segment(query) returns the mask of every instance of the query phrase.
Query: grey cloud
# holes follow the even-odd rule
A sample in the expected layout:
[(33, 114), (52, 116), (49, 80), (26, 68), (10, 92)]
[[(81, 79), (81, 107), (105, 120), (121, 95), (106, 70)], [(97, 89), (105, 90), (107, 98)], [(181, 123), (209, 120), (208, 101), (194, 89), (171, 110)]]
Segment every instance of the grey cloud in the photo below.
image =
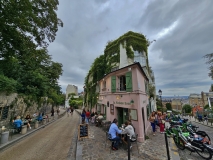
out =
[[(208, 67), (205, 63), (205, 59), (202, 58), (205, 54), (212, 53), (213, 39), (212, 40), (213, 30), (213, 21), (212, 17), (213, 13), (212, 7), (213, 1), (208, 0), (204, 1), (196, 0), (181, 1), (177, 0), (172, 1), (162, 0), (143, 1), (131, 0), (122, 1), (104, 0), (92, 0), (88, 1), (80, 0), (76, 1), (62, 0), (59, 6), (58, 15), (64, 23), (64, 27), (59, 29), (55, 42), (49, 45), (49, 52), (52, 56), (53, 60), (63, 64), (64, 74), (59, 80), (64, 92), (68, 84), (79, 85), (79, 90), (83, 90), (84, 79), (91, 65), (96, 57), (102, 54), (108, 41), (116, 39), (129, 30), (145, 34), (149, 40), (158, 39), (149, 47), (149, 62), (155, 74), (157, 90), (162, 89), (165, 95), (172, 95), (176, 94), (183, 95), (188, 95), (192, 92), (208, 91), (210, 85), (212, 81), (208, 76)], [(174, 29), (164, 36), (157, 39), (157, 37), (164, 29), (172, 25), (177, 20), (177, 25)]]

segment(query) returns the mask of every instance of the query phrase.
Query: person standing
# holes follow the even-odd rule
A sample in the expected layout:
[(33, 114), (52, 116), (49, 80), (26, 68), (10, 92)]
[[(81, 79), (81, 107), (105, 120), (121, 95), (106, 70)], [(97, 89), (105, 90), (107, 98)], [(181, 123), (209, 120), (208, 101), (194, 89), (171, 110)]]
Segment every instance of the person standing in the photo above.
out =
[(54, 108), (52, 108), (51, 112), (51, 116), (54, 116)]
[(153, 135), (155, 135), (156, 129), (155, 116), (155, 112), (152, 112), (149, 118), (149, 121), (151, 124)]
[(67, 117), (69, 117), (70, 109), (71, 108), (67, 108)]
[(89, 110), (87, 110), (86, 115), (86, 122), (88, 125), (90, 117), (90, 113)]
[(121, 140), (122, 139), (118, 136), (117, 135), (117, 134), (121, 134), (122, 130), (118, 129), (118, 123), (117, 119), (114, 119), (113, 122), (110, 127), (109, 130), (108, 134), (112, 135), (111, 136), (111, 138), (113, 141), (117, 141), (113, 144), (112, 142), (112, 150), (118, 150), (118, 145)]
[(73, 114), (73, 112), (74, 110), (72, 106), (70, 109), (71, 117)]
[(160, 128), (160, 133), (164, 133), (164, 121), (165, 123), (164, 117), (160, 111), (158, 114), (158, 120)]

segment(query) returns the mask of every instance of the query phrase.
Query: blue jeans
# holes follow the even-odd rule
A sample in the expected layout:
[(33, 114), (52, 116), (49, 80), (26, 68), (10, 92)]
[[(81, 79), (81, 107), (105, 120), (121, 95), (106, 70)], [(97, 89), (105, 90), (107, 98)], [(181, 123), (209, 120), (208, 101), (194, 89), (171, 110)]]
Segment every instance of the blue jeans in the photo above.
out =
[(155, 122), (152, 123), (151, 121), (152, 131), (155, 132), (155, 126), (156, 126)]
[(113, 147), (118, 148), (118, 145), (121, 140), (121, 138), (117, 136), (111, 140), (116, 141), (116, 143), (114, 143)]
[(86, 123), (89, 123), (89, 118), (86, 117)]

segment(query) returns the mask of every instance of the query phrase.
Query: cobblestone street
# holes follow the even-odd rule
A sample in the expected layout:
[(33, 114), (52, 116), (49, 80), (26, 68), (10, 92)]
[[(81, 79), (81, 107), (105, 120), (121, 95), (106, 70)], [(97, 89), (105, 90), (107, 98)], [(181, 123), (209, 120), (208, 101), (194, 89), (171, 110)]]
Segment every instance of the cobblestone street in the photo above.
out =
[[(110, 154), (110, 148), (111, 142), (107, 139), (107, 144), (105, 149), (106, 137), (106, 133), (102, 128), (94, 126), (95, 125), (90, 125), (89, 132), (89, 138), (85, 138), (83, 139), (85, 140), (77, 142), (82, 146), (82, 156), (84, 160), (109, 160), (113, 159), (118, 160), (128, 159), (128, 153), (126, 147), (119, 147), (119, 150), (115, 151), (112, 150)], [(164, 135), (158, 132), (155, 136), (149, 136), (150, 139), (148, 139), (143, 143), (138, 143), (139, 151), (139, 155), (137, 149), (137, 145), (135, 144), (132, 145), (131, 159), (134, 160), (142, 159), (151, 160), (165, 160), (167, 159), (166, 155), (166, 149)]]

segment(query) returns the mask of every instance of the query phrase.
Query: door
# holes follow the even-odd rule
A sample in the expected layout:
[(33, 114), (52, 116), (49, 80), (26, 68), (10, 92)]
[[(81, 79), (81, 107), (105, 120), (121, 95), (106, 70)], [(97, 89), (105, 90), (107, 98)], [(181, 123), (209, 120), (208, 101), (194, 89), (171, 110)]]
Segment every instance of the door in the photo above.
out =
[(143, 129), (144, 141), (145, 139), (145, 118), (144, 114), (145, 116), (144, 111), (144, 107), (142, 107), (142, 115), (143, 125)]
[(124, 124), (128, 119), (129, 121), (129, 112), (128, 108), (123, 108), (123, 123), (121, 124)]
[(123, 108), (117, 107), (117, 111), (118, 123), (118, 127), (122, 126), (120, 125), (123, 124)]

